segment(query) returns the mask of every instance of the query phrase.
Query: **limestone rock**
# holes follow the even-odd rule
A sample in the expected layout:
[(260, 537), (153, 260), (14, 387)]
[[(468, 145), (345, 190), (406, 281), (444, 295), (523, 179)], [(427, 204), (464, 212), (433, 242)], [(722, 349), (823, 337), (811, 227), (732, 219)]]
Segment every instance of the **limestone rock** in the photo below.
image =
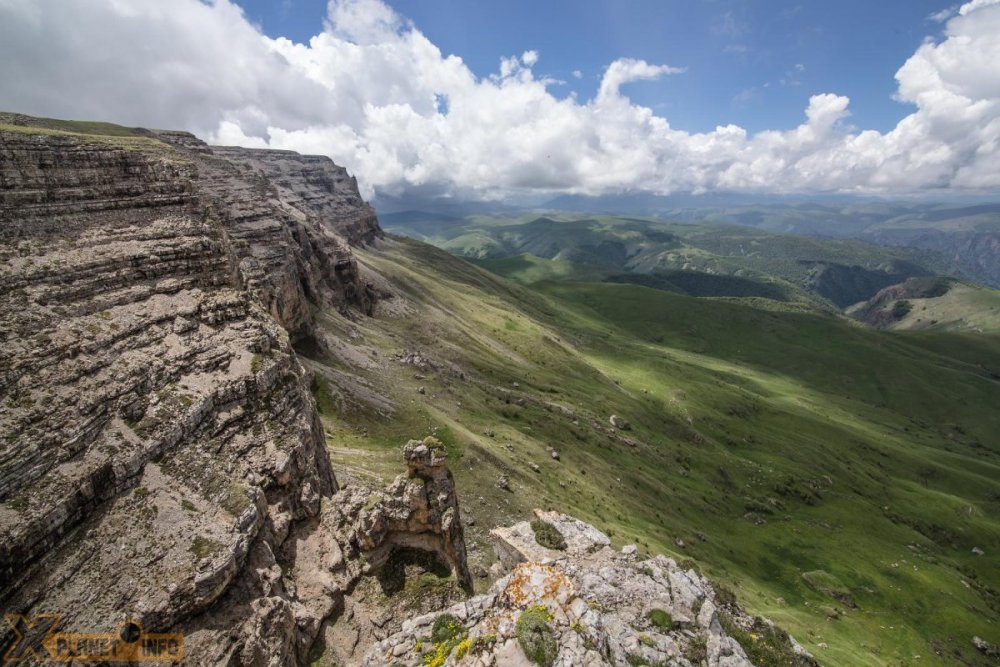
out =
[(617, 415), (612, 414), (609, 420), (610, 424), (614, 427), (619, 430), (626, 431), (631, 429), (630, 423), (625, 420)]
[(978, 636), (972, 638), (972, 645), (981, 653), (989, 657), (1000, 658), (1000, 648), (990, 643)]
[(441, 443), (430, 437), (422, 441), (412, 440), (404, 446), (404, 455), (408, 468), (407, 474), (398, 476), (383, 492), (376, 503), (361, 512), (347, 541), (358, 544), (374, 572), (387, 561), (393, 550), (406, 547), (439, 554), (451, 567), (460, 585), (467, 591), (472, 591), (472, 578), (468, 568), (461, 517), (452, 474), (446, 464), (447, 458)]
[[(531, 665), (517, 639), (517, 621), (524, 611), (542, 609), (557, 648), (555, 666), (657, 664), (684, 666), (703, 663), (714, 667), (752, 667), (741, 645), (724, 630), (712, 585), (694, 571), (684, 571), (676, 562), (661, 555), (637, 562), (634, 553), (615, 553), (607, 537), (594, 527), (562, 514), (535, 510), (536, 515), (556, 527), (566, 539), (567, 550), (554, 552), (536, 544), (527, 522), (493, 531), (502, 562), (514, 553), (521, 559), (485, 593), (442, 611), (459, 619), (463, 628), (452, 645), (444, 645), (447, 665)], [(404, 623), (401, 631), (376, 644), (366, 656), (363, 665), (420, 664), (428, 653), (432, 654), (440, 648), (425, 640), (440, 613), (430, 613)], [(727, 623), (743, 628), (762, 622), (736, 609), (726, 609)], [(791, 665), (814, 666), (816, 662), (789, 639)]]

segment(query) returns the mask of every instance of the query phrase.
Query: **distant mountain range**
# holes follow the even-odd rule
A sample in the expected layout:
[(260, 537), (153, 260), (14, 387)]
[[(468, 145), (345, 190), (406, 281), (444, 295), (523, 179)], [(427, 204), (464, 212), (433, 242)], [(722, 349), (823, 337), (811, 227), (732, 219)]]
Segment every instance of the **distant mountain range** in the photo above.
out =
[(865, 200), (835, 195), (810, 198), (749, 196), (723, 193), (700, 195), (680, 194), (667, 197), (645, 194), (596, 197), (560, 196), (535, 209), (453, 201), (429, 203), (427, 209), (378, 209), (389, 228), (397, 221), (409, 226), (422, 220), (443, 224), (450, 222), (457, 224), (468, 216), (525, 217), (530, 212), (540, 216), (561, 212), (638, 217), (671, 222), (745, 226), (769, 232), (828, 239), (856, 239), (883, 246), (904, 246), (937, 253), (953, 264), (952, 271), (967, 279), (994, 287), (1000, 287), (1000, 203), (976, 201), (944, 203)]

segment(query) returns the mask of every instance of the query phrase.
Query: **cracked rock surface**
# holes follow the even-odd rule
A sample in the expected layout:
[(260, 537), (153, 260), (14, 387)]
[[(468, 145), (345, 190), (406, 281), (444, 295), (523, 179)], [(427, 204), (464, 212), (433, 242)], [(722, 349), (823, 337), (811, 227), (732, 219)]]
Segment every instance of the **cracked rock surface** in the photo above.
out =
[[(529, 521), (491, 531), (499, 558), (511, 571), (494, 583), (489, 592), (435, 613), (425, 614), (403, 624), (401, 631), (376, 644), (365, 658), (365, 666), (396, 664), (408, 665), (437, 664), (480, 666), (534, 665), (523, 649), (517, 624), (525, 613), (542, 614), (553, 640), (552, 664), (567, 667), (579, 665), (668, 665), (682, 667), (705, 664), (715, 667), (749, 667), (753, 664), (739, 642), (724, 629), (723, 616), (730, 627), (751, 628), (763, 621), (751, 618), (720, 596), (705, 578), (662, 555), (639, 560), (634, 545), (615, 552), (606, 536), (592, 526), (563, 514), (535, 510), (538, 519), (550, 524), (563, 535), (567, 548), (557, 551), (538, 544)], [(451, 642), (435, 642), (432, 638), (434, 624), (446, 612), (462, 625)], [(814, 661), (789, 638), (793, 665), (815, 665)]]

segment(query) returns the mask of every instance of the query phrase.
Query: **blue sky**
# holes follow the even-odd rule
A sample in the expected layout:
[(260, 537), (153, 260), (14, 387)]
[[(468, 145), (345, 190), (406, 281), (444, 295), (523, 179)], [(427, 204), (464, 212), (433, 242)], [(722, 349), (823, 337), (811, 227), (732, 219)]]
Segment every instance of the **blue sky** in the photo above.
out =
[[(674, 127), (697, 133), (732, 122), (752, 131), (790, 128), (800, 124), (809, 95), (831, 91), (851, 98), (851, 124), (887, 132), (913, 108), (893, 99), (896, 72), (927, 36), (940, 36), (942, 24), (928, 17), (954, 4), (943, 0), (856, 0), (783, 2), (776, 0), (565, 0), (485, 2), (462, 0), (390, 0), (390, 5), (413, 22), (445, 55), (456, 54), (480, 77), (497, 71), (499, 58), (537, 49), (541, 58), (534, 71), (567, 82), (551, 89), (557, 97), (575, 92), (582, 101), (595, 95), (604, 67), (617, 58), (628, 57), (688, 68), (684, 74), (655, 81), (628, 84), (628, 97), (668, 118)], [(325, 0), (238, 0), (249, 18), (271, 37), (283, 36), (304, 42), (321, 30), (327, 7)]]

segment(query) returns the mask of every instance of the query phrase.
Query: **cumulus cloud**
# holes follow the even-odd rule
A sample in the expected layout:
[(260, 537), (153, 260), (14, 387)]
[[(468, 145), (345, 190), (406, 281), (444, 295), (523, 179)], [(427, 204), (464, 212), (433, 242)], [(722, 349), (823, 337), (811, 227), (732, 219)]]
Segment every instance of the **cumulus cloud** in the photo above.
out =
[(610, 64), (604, 74), (598, 93), (598, 100), (608, 100), (618, 97), (620, 86), (629, 82), (643, 80), (654, 80), (665, 74), (682, 73), (684, 69), (663, 65), (652, 65), (643, 60), (631, 59), (619, 59)]
[(457, 55), (444, 55), (419, 29), (380, 0), (333, 0), (321, 31), (306, 43), (264, 36), (230, 0), (0, 0), (0, 108), (60, 117), (105, 119), (132, 125), (187, 128), (220, 143), (281, 148), (328, 155), (354, 172), (367, 195), (413, 192), (496, 199), (531, 192), (599, 193), (629, 191), (899, 192), (933, 188), (1000, 189), (1000, 80), (994, 69), (1000, 58), (1000, 0), (971, 0), (945, 20), (942, 37), (925, 41), (897, 72), (897, 98), (913, 108), (892, 131), (857, 130), (848, 125), (849, 99), (832, 93), (811, 96), (800, 126), (751, 134), (732, 124), (704, 133), (685, 132), (627, 97), (627, 84), (683, 74), (683, 68), (626, 58), (609, 63), (592, 100), (554, 94), (555, 81), (534, 73), (541, 55), (535, 50), (499, 59), (496, 73), (478, 78)]

